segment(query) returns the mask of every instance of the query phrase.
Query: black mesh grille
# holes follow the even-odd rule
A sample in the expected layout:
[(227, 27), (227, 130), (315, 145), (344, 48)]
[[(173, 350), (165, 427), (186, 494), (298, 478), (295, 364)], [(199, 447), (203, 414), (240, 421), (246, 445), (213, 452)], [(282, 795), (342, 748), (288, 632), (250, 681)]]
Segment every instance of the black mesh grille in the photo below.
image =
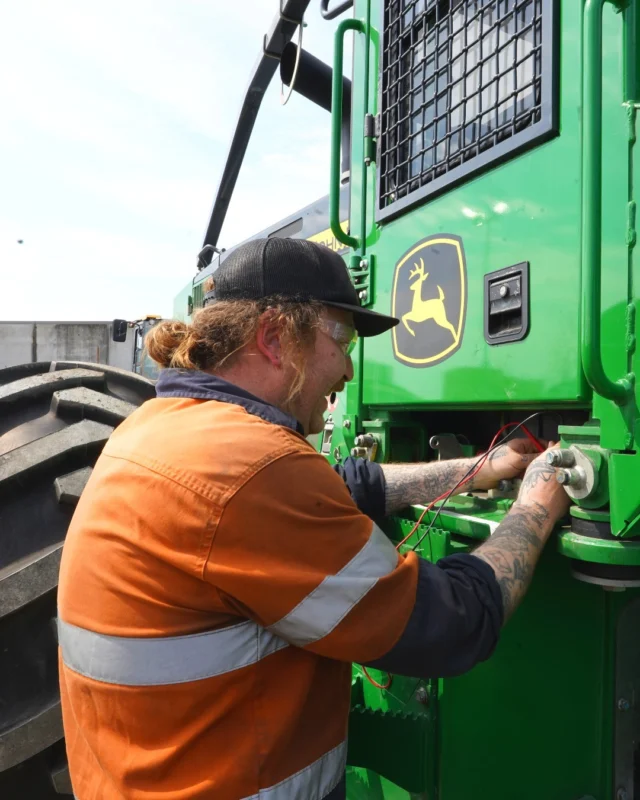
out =
[(385, 0), (383, 41), (379, 200), (381, 210), (443, 176), (455, 177), (455, 172), (468, 162), (509, 139), (518, 139), (518, 134), (541, 120), (542, 104), (543, 0)]
[(203, 298), (204, 294), (203, 289), (203, 283), (201, 282), (193, 287), (193, 305), (194, 311), (203, 307)]

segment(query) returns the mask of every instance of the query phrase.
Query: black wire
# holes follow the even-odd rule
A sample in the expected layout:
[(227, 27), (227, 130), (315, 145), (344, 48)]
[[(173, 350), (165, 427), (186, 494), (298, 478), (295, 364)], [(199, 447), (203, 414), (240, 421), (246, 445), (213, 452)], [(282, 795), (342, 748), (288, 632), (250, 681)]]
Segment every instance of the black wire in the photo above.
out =
[[(531, 415), (524, 420), (513, 427), (510, 431), (506, 432), (504, 437), (478, 459), (474, 463), (465, 474), (451, 489), (437, 507), (436, 512), (427, 529), (412, 547), (411, 550), (415, 550), (430, 533), (441, 511), (452, 495), (454, 491), (458, 488), (477, 467), (486, 458), (495, 450), (502, 445), (508, 440), (521, 428), (534, 418), (549, 414), (546, 410)], [(431, 541), (429, 537), (429, 543), (431, 546)]]

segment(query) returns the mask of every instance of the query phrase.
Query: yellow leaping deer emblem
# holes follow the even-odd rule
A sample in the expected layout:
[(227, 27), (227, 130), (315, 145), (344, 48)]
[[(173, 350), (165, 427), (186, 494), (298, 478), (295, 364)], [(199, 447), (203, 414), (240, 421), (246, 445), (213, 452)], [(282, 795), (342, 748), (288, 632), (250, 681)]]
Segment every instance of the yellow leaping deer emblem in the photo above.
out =
[(446, 310), (444, 305), (445, 295), (442, 289), (438, 284), (439, 297), (425, 300), (421, 296), (423, 283), (427, 280), (429, 273), (424, 274), (424, 262), (421, 257), (419, 265), (414, 262), (415, 270), (411, 271), (409, 280), (417, 276), (417, 280), (412, 283), (409, 288), (414, 293), (411, 310), (402, 316), (402, 322), (411, 335), (415, 337), (415, 331), (409, 326), (408, 322), (423, 322), (432, 318), (437, 325), (450, 331), (456, 344), (458, 340), (457, 332), (448, 320), (446, 314)]

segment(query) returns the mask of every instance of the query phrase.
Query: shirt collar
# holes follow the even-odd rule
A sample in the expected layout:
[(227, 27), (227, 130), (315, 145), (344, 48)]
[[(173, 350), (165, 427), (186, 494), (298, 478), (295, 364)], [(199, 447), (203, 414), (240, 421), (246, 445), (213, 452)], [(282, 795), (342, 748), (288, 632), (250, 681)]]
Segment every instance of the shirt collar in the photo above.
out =
[(304, 431), (300, 423), (292, 416), (241, 388), (221, 378), (199, 370), (177, 369), (163, 369), (156, 384), (156, 393), (158, 397), (181, 397), (210, 400), (232, 403), (241, 406), (248, 412), (269, 422), (289, 428), (304, 436)]

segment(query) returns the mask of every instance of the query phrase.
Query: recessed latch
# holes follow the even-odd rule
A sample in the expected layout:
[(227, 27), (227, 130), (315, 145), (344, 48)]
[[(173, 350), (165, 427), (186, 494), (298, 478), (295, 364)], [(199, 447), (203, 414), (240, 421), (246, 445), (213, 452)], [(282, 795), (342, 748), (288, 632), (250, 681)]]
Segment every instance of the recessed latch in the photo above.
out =
[(321, 453), (324, 455), (329, 455), (331, 451), (332, 436), (335, 424), (331, 415), (329, 415), (326, 420), (322, 436)]
[(529, 262), (523, 262), (516, 265), (495, 271), (484, 276), (484, 326), (485, 340), (491, 345), (519, 341), (527, 336), (529, 325)]

